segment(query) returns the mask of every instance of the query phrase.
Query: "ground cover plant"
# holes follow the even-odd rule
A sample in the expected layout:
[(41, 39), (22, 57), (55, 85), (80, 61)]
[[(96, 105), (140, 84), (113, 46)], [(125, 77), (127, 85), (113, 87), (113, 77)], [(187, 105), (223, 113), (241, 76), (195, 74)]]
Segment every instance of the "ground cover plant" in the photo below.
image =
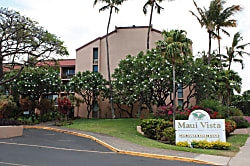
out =
[(228, 150), (232, 144), (230, 143), (217, 141), (211, 142), (205, 141), (207, 140), (201, 141), (195, 141), (195, 140), (191, 142), (191, 145), (189, 145), (187, 141), (183, 142), (179, 142), (176, 144), (177, 146), (188, 147), (196, 148), (205, 149), (213, 149), (224, 150)]
[[(176, 145), (165, 144), (160, 142), (143, 136), (136, 131), (136, 126), (137, 126), (141, 123), (141, 119), (78, 119), (73, 121), (73, 125), (67, 125), (63, 126), (63, 127), (83, 130), (92, 132), (101, 133), (113, 136), (144, 146), (165, 149), (170, 149), (180, 151), (185, 151), (189, 152), (209, 154), (214, 155), (214, 154), (218, 155), (227, 156), (234, 156), (239, 150), (239, 145), (241, 146), (245, 144), (246, 139), (245, 138), (247, 137), (242, 137), (245, 139), (239, 139), (234, 137), (243, 136), (241, 135), (237, 135), (229, 136), (227, 141), (233, 145), (227, 150), (201, 149), (190, 148), (184, 147), (174, 146)], [(239, 141), (240, 142), (236, 142), (235, 140)]]

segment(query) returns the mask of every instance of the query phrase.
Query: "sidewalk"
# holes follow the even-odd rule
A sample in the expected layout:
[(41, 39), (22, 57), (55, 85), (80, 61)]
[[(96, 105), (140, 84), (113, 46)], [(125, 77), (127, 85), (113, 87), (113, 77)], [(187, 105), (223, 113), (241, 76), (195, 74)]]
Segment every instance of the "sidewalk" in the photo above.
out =
[[(183, 160), (188, 159), (191, 161), (194, 160), (204, 161), (209, 163), (213, 163), (218, 165), (239, 166), (249, 166), (250, 164), (250, 139), (249, 137), (245, 145), (241, 148), (239, 153), (234, 157), (226, 157), (213, 155), (201, 154), (189, 152), (177, 151), (166, 149), (162, 149), (146, 147), (136, 144), (130, 142), (125, 140), (108, 135), (104, 134), (89, 132), (80, 130), (64, 128), (62, 127), (53, 126), (54, 122), (48, 122), (50, 123), (45, 123), (37, 125), (35, 126), (40, 127), (49, 127), (53, 129), (57, 129), (62, 130), (66, 132), (74, 132), (94, 137), (99, 140), (110, 146), (119, 151), (136, 152), (136, 153), (151, 154), (167, 156), (174, 157), (183, 158)], [(250, 130), (250, 128), (246, 128), (248, 129), (236, 129), (234, 133), (235, 134), (249, 134)]]

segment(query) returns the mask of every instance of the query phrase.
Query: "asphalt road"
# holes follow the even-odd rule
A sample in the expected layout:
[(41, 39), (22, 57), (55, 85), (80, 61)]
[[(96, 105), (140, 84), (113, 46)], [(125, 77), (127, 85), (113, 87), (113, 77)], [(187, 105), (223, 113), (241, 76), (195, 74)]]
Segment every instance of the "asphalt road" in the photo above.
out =
[(57, 132), (53, 131), (33, 129), (24, 129), (24, 136), (6, 139), (0, 139), (0, 166), (69, 166), (138, 166), (177, 166), (197, 166), (202, 164), (168, 160), (149, 158), (119, 154), (114, 152), (99, 144), (94, 141), (89, 139), (67, 134)]

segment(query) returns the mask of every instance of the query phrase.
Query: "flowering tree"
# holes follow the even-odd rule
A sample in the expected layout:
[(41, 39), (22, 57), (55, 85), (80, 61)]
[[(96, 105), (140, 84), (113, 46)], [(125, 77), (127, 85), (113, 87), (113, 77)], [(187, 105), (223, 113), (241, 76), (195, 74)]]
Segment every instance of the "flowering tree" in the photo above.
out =
[[(57, 71), (52, 68), (40, 67), (29, 67), (31, 68), (26, 68), (17, 79), (15, 79), (11, 82), (6, 83), (5, 86), (10, 88), (10, 93), (14, 95), (18, 94), (19, 95), (23, 97), (27, 97), (32, 101), (31, 104), (33, 105), (29, 106), (32, 112), (31, 111), (30, 115), (34, 115), (34, 110), (39, 107), (40, 103), (39, 102), (43, 95), (48, 94), (56, 94), (61, 91), (61, 80)], [(11, 74), (15, 75), (16, 70)]]
[[(65, 46), (63, 46), (63, 42), (59, 40), (60, 39), (43, 28), (44, 27), (38, 26), (37, 22), (33, 21), (29, 18), (21, 15), (16, 11), (5, 8), (0, 8), (0, 86), (15, 79), (19, 77), (25, 66), (30, 66), (34, 62), (29, 60), (33, 58), (38, 58), (38, 61), (43, 61), (51, 57), (51, 54), (56, 55), (68, 55), (68, 52)], [(15, 68), (18, 64), (18, 71), (11, 77), (5, 80), (4, 74), (5, 76), (4, 68), (6, 69), (8, 67), (11, 69)]]
[(179, 82), (182, 82), (183, 86), (182, 88), (185, 89), (187, 88), (188, 90), (187, 96), (183, 104), (183, 108), (186, 108), (190, 106), (190, 100), (194, 97), (196, 97), (197, 103), (205, 99), (214, 97), (215, 91), (216, 82), (217, 74), (217, 70), (214, 68), (209, 67), (209, 66), (204, 64), (202, 59), (198, 58), (194, 59), (193, 58), (189, 58), (189, 59), (185, 61), (181, 64), (177, 64), (177, 70), (176, 72), (179, 77)]
[(81, 73), (79, 72), (70, 80), (68, 90), (70, 90), (81, 95), (82, 99), (87, 106), (87, 110), (88, 114), (87, 113), (87, 118), (89, 118), (90, 114), (94, 108), (94, 107), (97, 102), (97, 98), (101, 95), (108, 90), (106, 86), (108, 83), (99, 72), (93, 72), (87, 71)]
[[(114, 100), (120, 109), (126, 112), (131, 116), (132, 115), (133, 105), (138, 102), (147, 106), (150, 111), (152, 110), (152, 104), (156, 104), (158, 106), (166, 105), (166, 99), (170, 96), (171, 92), (171, 81), (172, 83), (171, 75), (171, 71), (170, 64), (166, 61), (164, 61), (162, 56), (158, 54), (155, 50), (147, 51), (146, 56), (142, 51), (136, 56), (132, 56), (130, 55), (120, 62), (119, 67), (115, 69), (115, 73), (112, 75), (114, 79), (113, 83), (114, 87)], [(126, 105), (130, 107), (130, 111), (121, 108), (121, 105)], [(140, 109), (139, 112), (140, 115)]]
[(35, 67), (31, 68), (25, 69), (25, 71), (21, 74), (19, 78), (8, 84), (11, 86), (12, 93), (16, 92), (21, 95), (24, 96), (29, 96), (33, 101), (37, 100), (45, 94), (56, 94), (61, 91), (62, 87), (61, 86), (61, 80), (59, 76), (58, 72), (50, 68), (42, 67)]

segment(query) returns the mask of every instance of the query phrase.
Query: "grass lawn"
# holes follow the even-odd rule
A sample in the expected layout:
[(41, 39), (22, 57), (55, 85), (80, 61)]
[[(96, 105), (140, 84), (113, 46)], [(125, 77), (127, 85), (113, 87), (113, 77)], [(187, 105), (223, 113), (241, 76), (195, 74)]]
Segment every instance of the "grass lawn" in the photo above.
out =
[(229, 142), (233, 144), (230, 150), (214, 150), (196, 149), (192, 148), (180, 147), (173, 145), (164, 144), (154, 140), (145, 137), (136, 132), (136, 128), (140, 123), (140, 119), (80, 119), (73, 121), (74, 125), (67, 125), (62, 127), (78, 129), (82, 130), (110, 135), (124, 139), (129, 141), (143, 146), (150, 147), (165, 149), (170, 149), (174, 150), (191, 152), (209, 154), (215, 155), (229, 156), (233, 156), (239, 151), (239, 147), (244, 145), (248, 136), (249, 135), (234, 135), (227, 138), (228, 143)]

